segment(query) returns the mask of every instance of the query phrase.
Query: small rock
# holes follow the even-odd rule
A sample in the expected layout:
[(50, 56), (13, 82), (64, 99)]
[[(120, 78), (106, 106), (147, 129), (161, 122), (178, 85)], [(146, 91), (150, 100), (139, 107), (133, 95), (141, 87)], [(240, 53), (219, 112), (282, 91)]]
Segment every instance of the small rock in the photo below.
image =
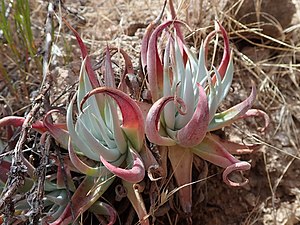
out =
[(244, 197), (246, 201), (249, 205), (253, 207), (257, 204), (257, 200), (256, 196), (252, 193), (249, 193)]
[(274, 137), (274, 141), (275, 140), (279, 141), (282, 146), (285, 147), (290, 146), (291, 144), (289, 138), (286, 134), (282, 132), (278, 132)]

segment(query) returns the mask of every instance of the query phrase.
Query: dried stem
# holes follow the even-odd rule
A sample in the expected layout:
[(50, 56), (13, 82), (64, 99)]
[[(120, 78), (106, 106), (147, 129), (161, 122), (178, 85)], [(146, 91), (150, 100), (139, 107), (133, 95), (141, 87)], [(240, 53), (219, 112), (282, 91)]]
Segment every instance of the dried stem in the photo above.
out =
[(48, 73), (50, 54), (51, 56), (52, 40), (53, 21), (54, 7), (55, 9), (55, 7), (53, 3), (49, 2), (48, 7), (47, 17), (45, 25), (45, 30), (46, 34), (44, 50), (43, 57), (43, 81), (41, 87), (43, 87), (43, 85), (46, 79)]
[(25, 215), (29, 217), (30, 224), (35, 225), (33, 224), (38, 224), (39, 219), (41, 218), (44, 207), (43, 204), (44, 190), (44, 186), (46, 174), (46, 166), (48, 165), (49, 161), (49, 152), (51, 140), (50, 136), (47, 136), (45, 143), (42, 143), (41, 148), (41, 162), (37, 169), (35, 171), (35, 177), (37, 177), (37, 181), (34, 184), (31, 190), (32, 190), (27, 199), (28, 202), (31, 207), (31, 208), (27, 214)]
[(0, 201), (0, 213), (4, 208), (5, 217), (4, 224), (10, 224), (11, 217), (14, 210), (14, 206), (12, 200), (13, 195), (17, 192), (18, 188), (24, 185), (25, 176), (27, 169), (23, 162), (22, 157), (22, 151), (28, 135), (30, 128), (35, 116), (39, 109), (41, 105), (40, 99), (37, 99), (33, 106), (31, 110), (26, 117), (21, 130), (21, 134), (17, 143), (14, 150), (14, 154), (12, 156), (12, 162), (8, 176), (8, 179), (5, 187), (2, 193)]

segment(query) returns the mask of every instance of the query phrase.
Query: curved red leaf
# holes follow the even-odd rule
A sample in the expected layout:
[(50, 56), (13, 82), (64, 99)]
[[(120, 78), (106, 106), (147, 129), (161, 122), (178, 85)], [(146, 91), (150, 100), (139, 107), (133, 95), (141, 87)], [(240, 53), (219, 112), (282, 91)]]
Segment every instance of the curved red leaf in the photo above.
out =
[[(134, 71), (132, 61), (130, 57), (123, 49), (114, 47), (110, 47), (109, 50), (110, 51), (112, 56), (117, 52), (119, 52), (122, 56), (124, 60), (125, 64), (124, 72), (123, 73), (120, 79), (120, 82), (118, 86), (118, 89), (123, 90), (121, 91), (126, 92), (125, 89), (125, 79), (128, 74), (134, 74)], [(112, 51), (116, 51), (114, 52), (112, 54)]]
[[(211, 121), (208, 127), (208, 130), (211, 131), (216, 130), (229, 125), (241, 118), (245, 115), (245, 117), (254, 116), (252, 115), (246, 115), (248, 110), (252, 107), (256, 98), (256, 88), (254, 83), (252, 83), (252, 90), (250, 94), (245, 100), (229, 109), (215, 115)], [(257, 112), (257, 116), (266, 114)], [(265, 115), (267, 120), (266, 124), (268, 124), (268, 117), (269, 116)], [(250, 113), (254, 113), (252, 112), (250, 111)]]
[(224, 171), (222, 177), (223, 177), (223, 181), (230, 186), (238, 187), (246, 185), (249, 181), (246, 177), (242, 183), (239, 183), (232, 181), (228, 178), (229, 174), (231, 174), (233, 172), (249, 170), (251, 167), (251, 166), (248, 162), (240, 161), (227, 167)]
[[(23, 124), (25, 120), (25, 118), (24, 117), (14, 116), (7, 116), (5, 117), (0, 119), (0, 127), (9, 126), (17, 127), (21, 127)], [(43, 133), (47, 131), (48, 130), (47, 128), (42, 121), (37, 121), (33, 123), (32, 123), (31, 127), (35, 130), (41, 133)], [(57, 127), (62, 129), (66, 129), (66, 125), (61, 123), (59, 123), (55, 125), (57, 126)]]
[(53, 138), (61, 144), (63, 148), (67, 149), (68, 145), (69, 133), (65, 130), (57, 126), (57, 124), (54, 124), (50, 122), (49, 118), (52, 113), (59, 112), (59, 110), (54, 109), (56, 110), (51, 110), (47, 112), (44, 118), (43, 122), (45, 126), (46, 127)]
[(176, 21), (167, 21), (157, 27), (153, 32), (150, 38), (148, 47), (147, 56), (147, 69), (149, 82), (149, 86), (151, 93), (153, 102), (154, 101), (155, 101), (162, 97), (163, 89), (163, 68), (161, 60), (158, 53), (157, 44), (158, 38), (162, 31), (168, 27), (174, 24), (178, 25), (179, 24), (184, 24), (183, 22), (175, 20)]
[(158, 25), (159, 24), (166, 6), (167, 0), (165, 0), (164, 5), (161, 12), (155, 20), (150, 23), (147, 27), (144, 35), (142, 40), (141, 47), (141, 61), (142, 69), (144, 73), (145, 76), (146, 74), (147, 60), (147, 56), (149, 41), (151, 35), (153, 31)]
[(117, 217), (117, 213), (115, 209), (110, 205), (106, 203), (97, 201), (97, 202), (94, 203), (89, 210), (90, 211), (99, 216), (101, 215), (108, 216), (109, 216), (109, 220), (107, 224), (107, 225), (111, 225), (115, 224)]
[(202, 86), (198, 83), (197, 83), (199, 94), (197, 106), (195, 111), (190, 121), (181, 129), (177, 132), (177, 143), (183, 146), (188, 147), (192, 147), (197, 145), (202, 141), (206, 134), (209, 121), (209, 110), (207, 97), (205, 92)]
[(239, 119), (242, 119), (250, 117), (262, 117), (264, 120), (264, 126), (261, 128), (258, 129), (262, 132), (264, 132), (266, 130), (270, 123), (270, 118), (264, 111), (256, 109), (249, 109), (245, 114), (239, 117)]
[(233, 186), (242, 186), (244, 185), (249, 181), (247, 180), (241, 183), (237, 183), (232, 181), (228, 178), (229, 174), (235, 171), (243, 171), (251, 169), (251, 165), (247, 162), (240, 161), (233, 156), (229, 152), (216, 136), (208, 134), (200, 144), (192, 149), (193, 154), (194, 153), (205, 160), (206, 160), (218, 166), (225, 168), (223, 175), (223, 179), (226, 184)]
[[(154, 103), (150, 109), (146, 118), (145, 129), (146, 134), (150, 142), (163, 146), (171, 146), (176, 144), (176, 141), (168, 137), (162, 136), (159, 132), (159, 126), (160, 116), (163, 109), (165, 105), (171, 101), (175, 101), (173, 96), (167, 96), (169, 97), (165, 97), (161, 98)], [(183, 106), (185, 107), (185, 105), (182, 99), (181, 98), (177, 98), (178, 103)]]
[(132, 99), (126, 94), (119, 90), (113, 88), (107, 87), (101, 87), (94, 89), (85, 96), (82, 100), (80, 107), (82, 111), (83, 105), (90, 96), (97, 94), (106, 94), (113, 98), (117, 103), (120, 108), (123, 117), (122, 128), (131, 142), (135, 150), (140, 151), (144, 143), (144, 137), (145, 129), (144, 124), (143, 115), (136, 102)]
[(64, 21), (68, 28), (72, 31), (76, 38), (80, 48), (83, 60), (84, 59), (86, 59), (85, 67), (91, 83), (94, 89), (95, 88), (100, 86), (100, 85), (96, 75), (93, 69), (92, 68), (90, 59), (88, 55), (88, 53), (86, 47), (77, 31), (64, 19)]
[(144, 165), (141, 158), (138, 153), (137, 153), (133, 150), (130, 149), (128, 153), (129, 155), (130, 153), (133, 160), (133, 164), (131, 168), (127, 169), (125, 169), (115, 166), (107, 161), (101, 156), (100, 155), (100, 159), (104, 166), (111, 172), (122, 179), (128, 182), (135, 183), (137, 183), (143, 180), (145, 175), (145, 170)]
[(105, 86), (115, 88), (115, 83), (114, 70), (113, 72), (111, 57), (108, 45), (106, 46), (105, 57), (105, 75), (104, 73)]
[[(222, 59), (220, 65), (217, 69), (221, 77), (222, 80), (225, 74), (229, 63), (230, 57), (230, 52), (229, 39), (226, 31), (222, 25), (217, 21), (216, 20), (217, 27), (218, 25), (219, 30), (212, 31), (212, 32), (208, 34), (208, 35), (204, 41), (204, 45), (205, 53), (206, 58), (207, 58), (208, 52), (208, 47), (209, 43), (212, 38), (217, 32), (221, 32), (224, 42), (224, 49)], [(212, 78), (212, 84), (215, 84), (216, 82), (216, 76), (215, 74)]]

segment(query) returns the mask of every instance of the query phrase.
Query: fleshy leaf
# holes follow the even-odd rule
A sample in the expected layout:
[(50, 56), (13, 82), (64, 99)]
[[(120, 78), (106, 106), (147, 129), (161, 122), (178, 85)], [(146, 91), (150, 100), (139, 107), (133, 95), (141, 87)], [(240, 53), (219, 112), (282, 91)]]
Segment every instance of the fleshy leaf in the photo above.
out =
[(141, 43), (141, 60), (142, 70), (144, 71), (144, 75), (146, 75), (147, 61), (147, 55), (150, 37), (154, 30), (159, 24), (166, 6), (167, 0), (165, 0), (164, 3), (164, 5), (161, 12), (154, 21), (151, 22), (147, 27)]
[(43, 121), (45, 126), (48, 130), (51, 135), (57, 142), (59, 142), (64, 149), (67, 149), (68, 144), (69, 134), (67, 131), (56, 126), (57, 125), (50, 122), (50, 118), (51, 114), (55, 112), (59, 112), (59, 110), (52, 110), (48, 112), (47, 112), (45, 116)]
[[(227, 33), (222, 25), (217, 21), (218, 28), (219, 28), (222, 34), (224, 41), (224, 50), (222, 59), (219, 68), (218, 66), (218, 71), (221, 76), (221, 78), (222, 80), (224, 76), (228, 66), (230, 58), (230, 54), (229, 39)], [(212, 79), (212, 83), (215, 83), (216, 81), (216, 74)]]
[[(171, 19), (174, 20), (178, 19), (176, 13), (173, 2), (173, 0), (169, 0), (168, 3), (169, 1), (169, 6), (171, 15)], [(184, 40), (184, 37), (181, 31), (179, 26), (177, 25), (179, 24), (174, 24), (174, 26), (176, 30), (176, 32), (178, 36), (181, 40)]]
[[(134, 76), (134, 71), (132, 61), (130, 57), (122, 48), (111, 47), (108, 49), (112, 56), (117, 52), (119, 52), (122, 56), (124, 60), (125, 64), (124, 70), (122, 75), (120, 79), (120, 82), (118, 86), (118, 89), (124, 91), (122, 92), (126, 92), (125, 87), (126, 81), (125, 83), (126, 77), (126, 76), (130, 75)], [(107, 51), (106, 53), (106, 57), (108, 57), (107, 55)], [(106, 84), (105, 86), (110, 86)]]
[(93, 90), (87, 94), (84, 98), (81, 103), (81, 107), (88, 98), (93, 95), (103, 93), (101, 94), (106, 94), (113, 98), (116, 102), (120, 108), (123, 117), (122, 128), (128, 138), (132, 144), (133, 148), (138, 151), (141, 149), (144, 142), (144, 129), (145, 131), (143, 120), (143, 116), (141, 111), (135, 101), (123, 92), (119, 90), (107, 87), (100, 87)]
[(72, 117), (73, 111), (73, 106), (75, 99), (76, 95), (74, 95), (74, 96), (70, 102), (70, 103), (67, 110), (67, 124), (69, 133), (72, 143), (76, 148), (74, 149), (78, 150), (78, 149), (88, 157), (96, 161), (99, 161), (100, 159), (98, 152), (96, 152), (91, 149), (90, 148), (88, 144), (83, 141), (82, 140), (80, 135), (76, 132), (73, 122), (73, 115)]
[[(14, 116), (7, 116), (5, 117), (0, 119), (0, 127), (9, 126), (17, 127), (21, 127), (23, 124), (25, 120), (25, 118), (24, 117)], [(47, 129), (42, 121), (35, 121), (31, 126), (33, 129), (41, 133), (43, 133), (47, 131)], [(56, 123), (56, 127), (63, 129), (66, 129), (66, 125), (64, 124), (59, 124), (61, 123), (57, 124)]]
[(242, 183), (239, 183), (232, 181), (228, 178), (229, 174), (231, 174), (233, 172), (241, 171), (250, 170), (251, 166), (250, 164), (246, 162), (241, 161), (229, 166), (224, 170), (223, 175), (223, 180), (227, 185), (231, 186), (238, 187), (246, 185), (249, 181), (246, 177)]
[[(62, 170), (61, 166), (58, 166), (57, 171), (57, 186), (59, 189), (62, 188), (66, 188), (65, 180), (66, 182), (67, 180), (68, 187), (70, 190), (74, 192), (76, 189), (76, 188), (71, 175), (71, 172), (67, 164), (64, 164), (64, 166), (65, 174)], [(67, 175), (66, 176), (66, 177), (63, 176)]]
[(242, 102), (238, 104), (223, 112), (219, 113), (216, 114), (210, 123), (208, 127), (208, 131), (211, 131), (219, 129), (225, 126), (227, 126), (231, 124), (245, 114), (252, 106), (255, 100), (256, 96), (256, 88), (254, 84), (252, 82), (252, 90), (250, 96)]
[[(175, 40), (175, 60), (174, 64), (176, 64), (176, 69), (174, 72), (174, 77), (178, 76), (178, 81), (180, 82), (180, 86), (179, 95), (182, 98), (186, 105), (186, 111), (184, 115), (180, 114), (180, 113), (176, 116), (175, 125), (175, 130), (178, 130), (185, 126), (191, 119), (194, 113), (195, 103), (195, 97), (193, 88), (193, 84), (190, 63), (188, 63), (185, 67), (185, 62), (183, 61), (183, 57), (177, 40)], [(177, 91), (175, 86), (175, 82), (173, 82), (173, 89)]]
[(89, 208), (89, 211), (92, 212), (97, 215), (102, 215), (109, 216), (109, 223), (108, 221), (107, 225), (111, 225), (115, 224), (117, 217), (117, 213), (115, 209), (111, 206), (108, 204), (103, 202), (97, 201)]
[(127, 191), (127, 196), (135, 210), (137, 214), (139, 219), (139, 223), (142, 225), (149, 225), (148, 215), (146, 210), (144, 202), (139, 190), (139, 184), (133, 184), (124, 180), (123, 179), (123, 184)]
[(163, 96), (163, 68), (161, 60), (158, 53), (157, 44), (158, 38), (162, 31), (172, 24), (184, 24), (181, 22), (176, 20), (174, 21), (167, 21), (157, 27), (153, 32), (150, 38), (148, 47), (147, 58), (147, 69), (148, 73), (149, 85), (152, 97), (152, 100), (155, 101), (159, 99), (159, 98)]
[(177, 143), (181, 145), (181, 146), (190, 147), (197, 145), (202, 141), (207, 131), (208, 124), (209, 118), (208, 104), (206, 95), (204, 90), (200, 84), (198, 84), (199, 94), (197, 106), (192, 118), (191, 119), (187, 124), (186, 126), (181, 129), (177, 132)]
[(74, 150), (70, 139), (69, 141), (68, 150), (71, 161), (75, 167), (77, 169), (82, 173), (92, 177), (97, 177), (101, 176), (105, 174), (110, 174), (110, 172), (103, 166), (96, 167), (92, 167), (83, 162), (77, 155)]
[(224, 99), (228, 93), (229, 90), (232, 82), (233, 76), (233, 65), (232, 58), (231, 58), (225, 74), (223, 79), (221, 81), (221, 77), (218, 71), (214, 68), (215, 74), (217, 78), (217, 81), (215, 85), (212, 85), (212, 81), (208, 83), (210, 84), (210, 92), (208, 97), (209, 101), (209, 114), (210, 121), (212, 120), (220, 104)]
[(93, 87), (94, 88), (99, 87), (99, 83), (96, 75), (92, 68), (90, 59), (88, 55), (88, 53), (86, 47), (77, 31), (65, 20), (64, 21), (68, 28), (72, 31), (76, 38), (80, 48), (82, 56), (82, 58), (86, 60), (85, 66), (87, 73), (89, 77), (89, 79)]
[(129, 182), (133, 183), (137, 183), (143, 180), (143, 179), (145, 175), (145, 170), (144, 165), (142, 161), (140, 156), (134, 150), (130, 149), (128, 153), (128, 154), (132, 155), (130, 156), (128, 155), (127, 157), (132, 157), (133, 165), (127, 165), (132, 168), (125, 169), (115, 166), (106, 161), (102, 156), (100, 158), (105, 167), (111, 172), (122, 179)]
[[(206, 38), (204, 42), (205, 55), (207, 59), (208, 51), (208, 45), (210, 41), (215, 34), (220, 31), (223, 37), (224, 41), (224, 47), (223, 56), (219, 67), (218, 68), (218, 72), (220, 75), (222, 80), (224, 76), (228, 66), (230, 58), (230, 52), (229, 41), (227, 33), (222, 25), (217, 21), (216, 22), (216, 30), (211, 32)], [(212, 84), (215, 84), (217, 80), (217, 78), (215, 74), (212, 78)]]
[(241, 186), (247, 183), (247, 179), (245, 182), (240, 183), (236, 183), (228, 179), (228, 175), (233, 172), (236, 171), (240, 171), (249, 170), (251, 166), (248, 162), (242, 162), (237, 159), (228, 152), (222, 144), (218, 140), (218, 139), (211, 135), (206, 135), (206, 136), (203, 140), (199, 145), (192, 148), (192, 152), (194, 153), (205, 160), (206, 160), (218, 166), (225, 168), (225, 170), (223, 176), (224, 182), (230, 185), (237, 186)]
[(270, 119), (269, 117), (264, 111), (256, 109), (249, 109), (246, 113), (238, 118), (238, 119), (242, 119), (250, 117), (263, 117), (264, 121), (264, 126), (261, 128), (258, 129), (263, 132), (266, 130), (270, 123)]
[[(114, 181), (114, 177), (107, 177), (103, 179), (98, 178), (96, 181), (94, 177), (86, 176), (80, 185), (76, 190), (71, 199), (72, 205), (69, 203), (62, 214), (60, 215), (58, 219), (49, 224), (52, 225), (66, 225), (73, 221), (77, 219), (79, 215), (83, 213), (91, 206), (96, 202), (112, 183)], [(72, 213), (75, 216), (72, 219)]]
[(46, 201), (50, 201), (58, 205), (63, 205), (68, 203), (66, 203), (67, 198), (67, 194), (66, 190), (55, 190), (51, 192), (46, 194)]
[(111, 58), (110, 53), (108, 45), (106, 48), (105, 65), (105, 74), (104, 78), (105, 82), (105, 86), (114, 88), (116, 87), (115, 82), (114, 72), (113, 71)]
[[(170, 65), (170, 53), (171, 41), (171, 37), (169, 37), (164, 53), (163, 64), (163, 94), (164, 96), (168, 96), (172, 95), (171, 88), (171, 79), (172, 81), (170, 74), (171, 74)], [(171, 128), (169, 129), (174, 130), (175, 122), (175, 113), (174, 115), (175, 108), (174, 104), (168, 104), (166, 105), (165, 105), (163, 113), (164, 119), (165, 124), (166, 122), (166, 127)]]
[[(88, 129), (86, 125), (82, 122), (80, 118), (77, 118), (78, 133), (81, 134), (81, 137), (83, 141), (89, 144), (89, 148), (90, 148), (100, 156), (100, 155), (110, 162), (113, 162), (119, 159), (121, 155), (115, 143), (116, 142), (111, 141), (112, 143), (110, 147), (110, 145), (106, 146), (99, 141), (97, 139)], [(103, 128), (102, 132), (99, 132), (99, 135), (104, 134), (105, 130)], [(97, 118), (95, 118), (95, 122), (97, 123), (98, 122)], [(84, 113), (83, 116), (85, 115)], [(80, 131), (79, 129), (80, 126)]]
[[(145, 131), (149, 141), (158, 145), (167, 146), (171, 146), (176, 144), (176, 141), (168, 137), (166, 137), (162, 136), (159, 132), (159, 126), (160, 116), (163, 109), (165, 105), (171, 101), (175, 101), (173, 96), (168, 96), (170, 97), (163, 97), (158, 100), (153, 104), (148, 113), (146, 120)], [(177, 100), (181, 105), (185, 105), (182, 99), (178, 98)]]
[(216, 135), (211, 133), (210, 135), (214, 138), (213, 139), (218, 141), (230, 154), (236, 155), (247, 154), (251, 153), (256, 150), (261, 146), (259, 145), (250, 145), (240, 144), (223, 139), (222, 139)]
[(190, 150), (190, 149), (177, 145), (173, 146), (169, 146), (168, 149), (168, 157), (171, 163), (173, 169), (173, 173), (177, 182), (177, 184), (179, 187), (179, 200), (182, 208), (185, 213), (191, 213), (192, 201), (192, 186), (190, 185), (184, 186), (186, 187), (180, 188), (180, 187), (184, 185), (189, 184), (192, 182), (192, 174), (193, 158), (193, 154)]

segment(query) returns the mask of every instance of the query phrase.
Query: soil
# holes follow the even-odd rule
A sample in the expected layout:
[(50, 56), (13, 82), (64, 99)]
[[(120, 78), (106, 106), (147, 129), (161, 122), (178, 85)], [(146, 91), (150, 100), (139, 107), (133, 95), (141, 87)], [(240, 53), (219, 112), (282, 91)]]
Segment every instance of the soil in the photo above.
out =
[[(176, 6), (182, 3), (177, 17), (187, 22), (192, 31), (185, 31), (187, 43), (197, 49), (202, 40), (213, 28), (213, 22), (216, 17), (225, 27), (228, 31), (230, 36), (230, 44), (233, 50), (235, 70), (233, 88), (222, 108), (227, 108), (242, 101), (249, 94), (251, 80), (255, 81), (258, 91), (258, 96), (254, 108), (264, 109), (271, 117), (271, 125), (265, 133), (261, 133), (255, 128), (260, 125), (260, 121), (250, 119), (243, 122), (238, 122), (231, 128), (227, 128), (221, 132), (229, 139), (241, 142), (259, 143), (262, 147), (251, 154), (240, 156), (243, 160), (250, 162), (252, 167), (250, 171), (243, 175), (249, 179), (247, 186), (236, 188), (227, 186), (222, 180), (222, 169), (200, 160), (199, 168), (194, 168), (193, 176), (195, 180), (203, 178), (203, 171), (208, 170), (207, 179), (193, 185), (192, 223), (204, 225), (236, 225), (245, 224), (269, 225), (273, 224), (284, 225), (293, 225), (300, 224), (300, 120), (300, 10), (300, 2), (296, 0), (292, 1), (269, 1), (270, 12), (265, 4), (261, 7), (248, 3), (257, 1), (208, 1), (192, 0), (188, 1), (176, 1)], [(133, 60), (135, 71), (139, 70), (139, 57), (141, 41), (146, 26), (159, 15), (163, 4), (162, 0), (145, 0), (141, 1), (119, 0), (108, 1), (90, 0), (83, 0), (75, 2), (67, 0), (63, 2), (74, 14), (65, 14), (66, 18), (81, 35), (89, 49), (94, 65), (100, 60), (99, 54), (107, 44), (125, 49)], [(52, 91), (54, 96), (62, 92), (62, 87), (74, 85), (80, 66), (80, 54), (74, 37), (64, 25), (60, 33), (70, 44), (70, 52), (63, 51), (61, 56), (57, 55), (56, 65), (52, 68), (54, 84)], [(31, 6), (39, 10), (33, 10), (33, 23), (36, 28), (36, 36), (40, 36), (47, 8), (47, 2), (37, 1), (31, 1)], [(187, 224), (189, 219), (171, 210), (170, 217), (157, 217), (155, 224)], [(262, 11), (264, 16), (271, 15), (272, 20), (258, 21), (255, 15)], [(59, 100), (61, 105), (67, 104), (70, 98), (66, 95)], [(260, 22), (268, 25), (267, 30), (261, 30)], [(62, 40), (58, 39), (56, 45), (62, 49)], [(269, 27), (276, 29), (276, 34), (271, 35)], [(18, 111), (18, 106), (14, 104), (13, 111)], [(242, 15), (249, 11), (248, 19)], [(252, 29), (245, 32), (246, 26)], [(289, 13), (282, 13), (285, 8)], [(278, 12), (275, 8), (283, 9)], [(69, 62), (62, 65), (62, 61)]]

